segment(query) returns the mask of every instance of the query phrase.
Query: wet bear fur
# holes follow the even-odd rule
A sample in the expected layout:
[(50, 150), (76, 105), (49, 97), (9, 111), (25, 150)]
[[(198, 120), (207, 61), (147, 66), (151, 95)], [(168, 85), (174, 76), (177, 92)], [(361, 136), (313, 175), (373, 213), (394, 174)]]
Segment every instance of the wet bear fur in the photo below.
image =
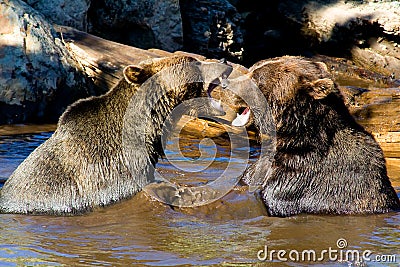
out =
[[(182, 101), (200, 96), (203, 92), (203, 83), (185, 83), (186, 80), (201, 81), (201, 75), (196, 67), (192, 66), (195, 59), (187, 56), (176, 56), (166, 58), (146, 60), (137, 66), (127, 66), (124, 71), (124, 77), (115, 88), (111, 89), (107, 94), (78, 101), (70, 106), (60, 118), (57, 129), (51, 137), (30, 154), (7, 180), (0, 192), (0, 212), (5, 213), (40, 214), (77, 214), (90, 211), (99, 206), (104, 206), (132, 196), (153, 180), (153, 166), (157, 160), (158, 154), (159, 137), (163, 121), (170, 111)], [(140, 96), (136, 96), (138, 89), (148, 78), (168, 68), (168, 74), (163, 76), (175, 79), (179, 76), (180, 81), (167, 81), (177, 84), (177, 88), (166, 93), (154, 106), (150, 107), (145, 93)], [(136, 97), (138, 112), (133, 112), (132, 119), (124, 121), (124, 116), (132, 97)], [(123, 151), (123, 126), (128, 128), (130, 147), (129, 151)], [(146, 109), (142, 115), (140, 109)], [(155, 81), (154, 86), (158, 86)]]
[(336, 84), (332, 81), (325, 64), (320, 62), (312, 62), (299, 57), (291, 57), (287, 56), (258, 62), (250, 69), (251, 77), (261, 90), (270, 106), (276, 129), (276, 153), (271, 161), (267, 155), (249, 167), (243, 176), (244, 182), (254, 185), (261, 185), (261, 196), (270, 215), (284, 217), (302, 213), (317, 214), (363, 214), (382, 213), (398, 210), (400, 206), (399, 199), (389, 180), (382, 150), (371, 134), (358, 124), (350, 114)]

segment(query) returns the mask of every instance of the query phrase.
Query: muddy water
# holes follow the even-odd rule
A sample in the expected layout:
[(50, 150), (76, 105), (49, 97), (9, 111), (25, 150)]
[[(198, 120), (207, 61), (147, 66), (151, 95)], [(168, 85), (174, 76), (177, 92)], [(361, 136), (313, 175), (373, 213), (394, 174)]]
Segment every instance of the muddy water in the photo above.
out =
[[(311, 264), (334, 266), (348, 266), (353, 257), (349, 254), (350, 261), (346, 261), (345, 250), (354, 250), (355, 255), (365, 252), (371, 260), (379, 256), (394, 263), (368, 262), (368, 266), (398, 266), (400, 262), (400, 213), (368, 216), (315, 216), (303, 215), (290, 218), (271, 218), (266, 216), (262, 205), (255, 195), (242, 187), (238, 187), (221, 199), (209, 205), (195, 208), (176, 209), (153, 200), (143, 193), (138, 194), (130, 200), (105, 208), (99, 209), (87, 215), (71, 217), (31, 216), (0, 214), (0, 266), (185, 266), (266, 266), (267, 262), (258, 260), (257, 254), (265, 259), (265, 247), (268, 251), (268, 266), (307, 266)], [(24, 158), (36, 147), (50, 137), (51, 132), (45, 132), (52, 128), (36, 129), (34, 134), (26, 134), (31, 129), (24, 127), (10, 129), (0, 137), (0, 178), (6, 179)], [(158, 164), (158, 170), (165, 176), (183, 183), (201, 184), (209, 182), (226, 167), (226, 162), (229, 157), (229, 145), (222, 140), (215, 140), (217, 148), (215, 160), (211, 167), (201, 172), (184, 173), (174, 168), (164, 160)], [(182, 149), (189, 152), (184, 156), (195, 159), (199, 157), (197, 148), (198, 140), (188, 137), (180, 144)], [(301, 255), (304, 250), (316, 252), (316, 260), (304, 262)], [(338, 248), (337, 241), (342, 238), (346, 240), (347, 245), (343, 250)], [(276, 252), (270, 257), (271, 250), (285, 250), (286, 254), (279, 259)], [(258, 150), (255, 146), (251, 151), (251, 161), (256, 159)], [(331, 255), (325, 253), (321, 258), (321, 250), (332, 250)], [(399, 185), (400, 181), (397, 171), (391, 171), (397, 173), (394, 184)], [(296, 259), (296, 251), (300, 255), (298, 261), (289, 259), (290, 251), (292, 258)], [(303, 259), (308, 260), (307, 252)]]

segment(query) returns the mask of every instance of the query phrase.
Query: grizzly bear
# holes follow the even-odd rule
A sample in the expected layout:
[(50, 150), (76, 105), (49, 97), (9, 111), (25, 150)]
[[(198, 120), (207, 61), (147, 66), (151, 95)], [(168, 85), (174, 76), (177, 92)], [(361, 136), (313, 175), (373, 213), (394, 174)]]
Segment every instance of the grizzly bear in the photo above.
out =
[(264, 95), (269, 105), (276, 128), (276, 150), (274, 156), (262, 155), (257, 162), (250, 166), (243, 175), (243, 181), (248, 184), (261, 186), (261, 196), (270, 215), (284, 217), (302, 213), (319, 214), (360, 214), (383, 213), (400, 209), (399, 199), (389, 180), (382, 150), (371, 134), (358, 124), (350, 114), (336, 85), (332, 80), (324, 63), (320, 62), (312, 62), (299, 57), (286, 56), (258, 62), (249, 69), (249, 74)]
[[(80, 100), (68, 107), (59, 120), (57, 129), (49, 139), (31, 153), (6, 181), (0, 193), (0, 212), (5, 213), (40, 214), (77, 214), (90, 211), (99, 206), (104, 206), (130, 197), (154, 180), (154, 167), (161, 149), (160, 142), (164, 120), (175, 107), (184, 101), (208, 94), (202, 75), (200, 65), (196, 59), (186, 56), (175, 56), (164, 58), (147, 60), (136, 66), (129, 66), (124, 69), (124, 78), (112, 89), (104, 95)], [(212, 103), (202, 107), (204, 112), (208, 112), (212, 115), (221, 115), (219, 111), (215, 112)]]

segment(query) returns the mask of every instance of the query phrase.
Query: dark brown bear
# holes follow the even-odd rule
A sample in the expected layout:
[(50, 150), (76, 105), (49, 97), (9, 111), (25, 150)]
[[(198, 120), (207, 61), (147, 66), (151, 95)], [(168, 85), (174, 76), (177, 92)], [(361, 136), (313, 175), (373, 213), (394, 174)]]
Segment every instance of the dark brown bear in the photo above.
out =
[(276, 152), (271, 165), (271, 161), (266, 154), (247, 170), (243, 177), (244, 181), (252, 185), (257, 184), (262, 186), (261, 195), (270, 216), (288, 216), (301, 213), (322, 214), (360, 214), (383, 213), (400, 209), (399, 199), (388, 178), (383, 154), (381, 148), (371, 135), (356, 123), (346, 107), (336, 84), (332, 81), (324, 63), (308, 61), (298, 57), (281, 57), (256, 63), (250, 70), (250, 76), (265, 96), (270, 106), (276, 127)]
[[(57, 129), (50, 139), (40, 146), (20, 165), (6, 182), (0, 193), (0, 212), (7, 213), (42, 214), (71, 214), (89, 211), (98, 206), (103, 206), (132, 196), (153, 180), (153, 165), (157, 161), (159, 140), (165, 118), (180, 102), (206, 94), (206, 88), (199, 65), (194, 58), (183, 56), (171, 57), (146, 61), (136, 66), (127, 66), (124, 71), (124, 77), (117, 86), (101, 97), (93, 97), (79, 101), (71, 105), (60, 118)], [(148, 90), (142, 90), (144, 81)]]

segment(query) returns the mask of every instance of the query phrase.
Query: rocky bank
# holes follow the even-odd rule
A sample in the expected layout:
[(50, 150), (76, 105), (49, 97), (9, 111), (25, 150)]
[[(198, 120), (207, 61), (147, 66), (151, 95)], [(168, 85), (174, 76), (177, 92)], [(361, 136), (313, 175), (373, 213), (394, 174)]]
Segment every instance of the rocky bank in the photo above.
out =
[(86, 77), (80, 69), (78, 64), (62, 42), (62, 38), (44, 18), (41, 14), (28, 5), (20, 1), (0, 1), (0, 120), (0, 124), (28, 122), (56, 121), (68, 104), (80, 98), (94, 94)]

